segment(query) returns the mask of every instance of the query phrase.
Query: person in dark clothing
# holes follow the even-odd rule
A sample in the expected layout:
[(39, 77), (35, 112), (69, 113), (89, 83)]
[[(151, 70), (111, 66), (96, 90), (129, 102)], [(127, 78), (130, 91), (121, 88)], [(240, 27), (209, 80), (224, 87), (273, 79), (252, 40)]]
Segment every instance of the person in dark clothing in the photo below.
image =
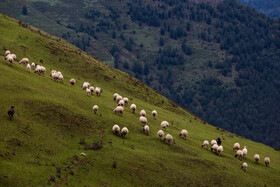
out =
[(220, 138), (218, 137), (216, 140), (218, 145), (220, 146), (221, 144), (222, 143)]
[(8, 110), (8, 114), (10, 119), (11, 120), (15, 112), (14, 107), (15, 106), (10, 106), (12, 107)]

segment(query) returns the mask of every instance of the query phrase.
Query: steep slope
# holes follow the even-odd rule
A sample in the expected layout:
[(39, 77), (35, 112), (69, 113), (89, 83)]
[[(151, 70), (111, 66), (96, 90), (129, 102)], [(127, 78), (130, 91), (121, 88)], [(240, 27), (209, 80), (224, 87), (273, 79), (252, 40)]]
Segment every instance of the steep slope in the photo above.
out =
[(264, 1), (260, 0), (240, 0), (238, 1), (244, 4), (248, 5), (262, 12), (271, 17), (275, 18), (279, 18), (280, 16), (280, 1), (276, 0), (268, 0)]
[[(1, 186), (36, 186), (48, 184), (66, 184), (72, 186), (171, 186), (187, 185), (206, 186), (217, 185), (221, 186), (236, 185), (263, 186), (274, 186), (280, 183), (280, 152), (260, 143), (254, 142), (210, 125), (195, 117), (128, 74), (116, 70), (87, 55), (79, 49), (56, 37), (0, 14), (0, 46), (2, 50), (0, 58), (0, 128), (0, 180)], [(26, 68), (16, 62), (10, 67), (3, 55), (6, 48), (17, 55), (17, 60), (25, 57), (46, 67), (48, 72), (43, 76), (27, 72)], [(130, 98), (130, 103), (135, 102), (138, 108), (134, 115), (126, 106), (122, 117), (112, 113), (116, 103), (112, 100), (115, 92)], [(249, 151), (247, 161), (249, 167), (247, 172), (241, 172), (240, 166), (244, 162), (234, 158), (232, 147), (234, 142), (239, 142), (242, 146), (246, 145)], [(201, 143), (206, 139), (210, 140), (221, 136), (224, 149), (223, 155), (220, 157), (208, 150), (201, 148)], [(156, 133), (160, 128), (160, 123), (164, 120), (169, 120), (170, 126), (165, 132), (173, 135), (175, 142), (169, 145), (158, 140)], [(100, 86), (104, 91), (100, 97), (95, 96), (87, 97), (85, 92), (80, 87), (85, 80), (96, 86)], [(142, 109), (146, 110), (150, 132), (149, 136), (143, 135), (138, 113)], [(122, 127), (126, 126), (129, 130), (128, 138), (124, 139), (113, 134), (111, 129), (114, 124), (118, 124)], [(62, 72), (65, 79), (64, 83), (57, 83), (48, 76), (52, 68)], [(94, 142), (103, 142), (103, 148), (99, 150), (84, 150), (84, 146), (80, 144), (82, 138), (90, 145)], [(17, 113), (11, 122), (7, 115), (7, 110), (13, 104)], [(178, 134), (183, 127), (190, 132), (187, 140), (179, 138)], [(255, 153), (261, 154), (261, 164), (255, 164), (252, 158)], [(264, 156), (269, 156), (271, 160), (270, 167), (265, 167), (263, 160)], [(93, 114), (92, 107), (96, 103), (100, 108), (97, 115)], [(150, 114), (153, 109), (158, 110), (158, 116), (155, 121)], [(68, 82), (71, 77), (76, 78), (78, 84), (71, 86)], [(48, 180), (54, 175), (55, 183)], [(80, 156), (81, 152), (87, 153), (86, 157)], [(56, 173), (61, 167), (61, 174)]]
[(50, 1), (34, 0), (2, 0), (0, 4), (1, 12), (26, 22), (50, 33), (61, 37), (108, 64), (124, 71), (143, 81), (154, 89), (213, 124), (256, 141), (275, 147), (280, 148), (279, 125), (279, 115), (274, 115), (280, 112), (279, 91), (280, 32), (279, 21), (271, 19), (249, 7), (241, 4), (236, 0), (226, 0), (221, 3), (204, 3), (210, 1), (187, 1), (183, 0), (169, 1), (134, 1), (130, 0), (116, 1), (107, 0), (97, 1), (84, 0), (80, 1), (64, 1), (54, 0)]

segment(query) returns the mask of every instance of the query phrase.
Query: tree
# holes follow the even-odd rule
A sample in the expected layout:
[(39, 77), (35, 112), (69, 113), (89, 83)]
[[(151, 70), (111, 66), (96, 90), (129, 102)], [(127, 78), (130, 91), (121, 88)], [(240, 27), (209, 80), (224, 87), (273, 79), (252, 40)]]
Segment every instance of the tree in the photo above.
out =
[(26, 6), (23, 6), (22, 11), (23, 16), (24, 15), (28, 15), (28, 11)]
[(160, 38), (159, 43), (160, 46), (164, 46), (164, 40), (161, 36)]

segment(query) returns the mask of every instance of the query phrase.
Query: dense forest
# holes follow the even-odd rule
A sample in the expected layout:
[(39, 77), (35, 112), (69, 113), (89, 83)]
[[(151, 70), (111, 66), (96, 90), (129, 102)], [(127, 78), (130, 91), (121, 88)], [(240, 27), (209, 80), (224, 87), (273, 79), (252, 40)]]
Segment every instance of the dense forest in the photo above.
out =
[[(167, 97), (214, 125), (228, 130), (256, 141), (262, 142), (273, 147), (280, 148), (280, 137), (277, 135), (280, 129), (279, 121), (280, 103), (280, 20), (270, 18), (250, 7), (242, 5), (236, 0), (226, 0), (215, 5), (210, 2), (195, 3), (187, 0), (158, 0), (152, 1), (130, 0), (122, 0), (114, 2), (108, 0), (95, 2), (85, 0), (80, 2), (70, 1), (65, 5), (63, 1), (53, 1), (49, 3), (38, 1), (27, 2), (25, 6), (19, 5), (18, 9), (3, 8), (1, 12), (18, 18), (61, 37), (116, 68), (123, 70), (138, 78)], [(38, 19), (43, 20), (50, 25), (38, 25)], [(1, 7), (10, 5), (8, 1), (4, 1)], [(75, 13), (69, 15), (71, 11)]]

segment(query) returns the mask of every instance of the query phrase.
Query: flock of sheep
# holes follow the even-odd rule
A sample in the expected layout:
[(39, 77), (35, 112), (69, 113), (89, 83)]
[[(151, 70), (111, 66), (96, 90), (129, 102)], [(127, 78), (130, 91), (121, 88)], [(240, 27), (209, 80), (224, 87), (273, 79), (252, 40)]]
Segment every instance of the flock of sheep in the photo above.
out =
[[(128, 105), (129, 100), (127, 97), (123, 97), (117, 93), (113, 94), (113, 99), (117, 102), (117, 106), (113, 111), (114, 113), (122, 115), (124, 111), (124, 106)], [(24, 58), (18, 63), (25, 65), (29, 73), (33, 69), (35, 73), (39, 74), (43, 74), (46, 72), (46, 68), (42, 66), (38, 65), (33, 62), (30, 67), (29, 58)], [(173, 135), (168, 134), (164, 137), (165, 133), (164, 132), (169, 125), (168, 121), (162, 121), (161, 124), (162, 130), (157, 131), (157, 137), (158, 135), (160, 142), (164, 136), (163, 141), (167, 141), (170, 145), (173, 141)], [(82, 90), (85, 90), (88, 96), (93, 95), (94, 92), (98, 97), (103, 92), (102, 88), (90, 86), (90, 83), (84, 82), (82, 86)], [(248, 151), (246, 146), (240, 151), (240, 144), (236, 142), (233, 146), (233, 150), (237, 150), (234, 157), (237, 157), (241, 160), (246, 158)], [(143, 123), (143, 131), (148, 137), (149, 133), (149, 127), (147, 124), (148, 120), (147, 119), (145, 110), (141, 110), (139, 114), (140, 114), (139, 120), (142, 125)], [(223, 149), (220, 138), (216, 140), (211, 140), (211, 151), (216, 152), (220, 156), (222, 155)], [(116, 123), (112, 128), (114, 134), (119, 135), (126, 138), (129, 131), (127, 127), (120, 128)], [(54, 70), (52, 70), (50, 76), (50, 77), (56, 81), (63, 82), (63, 76), (61, 72)], [(5, 51), (5, 58), (11, 65), (16, 59), (16, 55), (11, 53), (10, 51)], [(183, 129), (179, 134), (180, 137), (187, 138), (188, 134), (187, 130)], [(137, 107), (134, 103), (129, 106), (133, 113), (135, 113)], [(254, 159), (257, 164), (261, 157), (258, 154), (254, 154)], [(209, 143), (206, 139), (202, 144), (202, 147), (206, 147), (208, 150)], [(241, 167), (245, 171), (247, 171), (248, 163), (244, 162)], [(93, 110), (95, 114), (98, 112), (99, 107), (97, 105), (93, 105)], [(266, 166), (269, 166), (270, 160), (267, 156), (264, 160)], [(155, 120), (156, 119), (157, 111), (153, 110), (151, 114)], [(75, 79), (70, 79), (70, 84), (73, 85), (76, 83)]]

